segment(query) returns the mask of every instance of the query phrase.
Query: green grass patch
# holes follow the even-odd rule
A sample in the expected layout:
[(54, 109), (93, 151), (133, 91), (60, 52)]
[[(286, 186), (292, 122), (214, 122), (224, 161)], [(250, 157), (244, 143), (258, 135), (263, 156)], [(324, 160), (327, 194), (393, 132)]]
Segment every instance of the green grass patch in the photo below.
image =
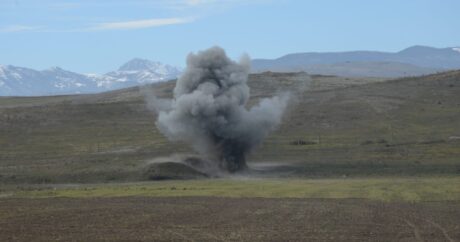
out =
[(444, 177), (432, 178), (364, 178), (342, 179), (225, 179), (179, 181), (166, 181), (142, 183), (108, 184), (54, 188), (50, 187), (27, 191), (17, 190), (13, 193), (14, 197), (32, 198), (53, 197), (72, 197), (76, 198), (93, 197), (154, 196), (162, 197), (179, 196), (206, 196), (229, 197), (256, 197), (279, 198), (357, 198), (386, 201), (409, 201), (413, 202), (426, 201), (445, 201), (460, 200), (460, 177)]

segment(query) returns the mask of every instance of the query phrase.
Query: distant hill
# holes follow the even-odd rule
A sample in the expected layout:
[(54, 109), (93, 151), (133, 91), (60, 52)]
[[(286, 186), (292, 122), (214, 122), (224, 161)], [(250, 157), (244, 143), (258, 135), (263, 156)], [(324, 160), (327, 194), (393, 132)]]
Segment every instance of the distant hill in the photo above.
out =
[(391, 78), (409, 76), (418, 76), (435, 73), (440, 71), (440, 69), (432, 68), (427, 68), (405, 63), (393, 62), (341, 62), (343, 63), (327, 64), (320, 64), (306, 67), (302, 70), (312, 74), (332, 75), (341, 76), (370, 77), (384, 77)]
[(460, 48), (437, 48), (422, 46), (414, 46), (395, 53), (385, 52), (367, 51), (334, 52), (324, 53), (314, 52), (289, 54), (276, 59), (254, 59), (252, 62), (252, 68), (253, 72), (273, 71), (284, 72), (306, 71), (313, 74), (331, 74), (343, 76), (362, 76), (398, 77), (422, 75), (442, 71), (454, 69), (460, 69)]
[(133, 59), (120, 67), (117, 71), (113, 71), (103, 75), (93, 74), (81, 74), (69, 71), (56, 67), (41, 71), (34, 70), (29, 68), (19, 67), (8, 65), (0, 65), (0, 96), (31, 96), (54, 95), (89, 93), (94, 93), (134, 86), (142, 84), (168, 80), (177, 78), (181, 71), (179, 68), (157, 62), (141, 59)]
[[(303, 71), (310, 74), (323, 75), (331, 75), (349, 77), (367, 77), (392, 78), (425, 75), (452, 69), (460, 69), (460, 48), (436, 48), (421, 46), (414, 46), (396, 53), (369, 51), (359, 51), (328, 53), (301, 53), (289, 54), (273, 60), (263, 59), (253, 59), (252, 64), (252, 70), (256, 73), (267, 71), (278, 72), (296, 72)], [(97, 93), (167, 80), (175, 79), (182, 73), (180, 68), (162, 63), (143, 59), (135, 58), (121, 66), (118, 70), (109, 72), (105, 74), (83, 74), (73, 72), (56, 67), (40, 71), (27, 68), (8, 65), (0, 65), (0, 96), (33, 96), (78, 94)]]

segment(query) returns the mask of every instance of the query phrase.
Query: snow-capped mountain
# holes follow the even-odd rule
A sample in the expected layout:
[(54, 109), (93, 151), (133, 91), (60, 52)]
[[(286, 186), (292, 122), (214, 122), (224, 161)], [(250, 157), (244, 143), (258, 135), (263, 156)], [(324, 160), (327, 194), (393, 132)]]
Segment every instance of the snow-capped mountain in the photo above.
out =
[(158, 62), (151, 61), (143, 59), (136, 58), (128, 62), (123, 65), (116, 71), (110, 72), (105, 75), (124, 82), (135, 82), (141, 84), (145, 83), (149, 83), (153, 81), (161, 81), (173, 79), (177, 78), (180, 75), (181, 71), (179, 68), (169, 65)]
[(0, 68), (0, 95), (5, 96), (20, 95), (24, 96), (41, 95), (66, 94), (75, 93), (87, 93), (95, 90), (96, 84), (92, 79), (85, 75), (80, 74), (64, 70), (60, 68), (56, 67), (41, 71), (37, 71), (32, 69), (8, 65), (7, 67), (2, 65)]
[(81, 74), (64, 70), (58, 67), (54, 67), (43, 71), (39, 71), (28, 68), (5, 65), (0, 65), (0, 96), (28, 96), (51, 95), (86, 93), (94, 93), (155, 82), (168, 80), (177, 78), (181, 72), (179, 68), (157, 62), (140, 59), (133, 59), (120, 67), (117, 71), (110, 72), (106, 74)]
[[(269, 71), (280, 71), (284, 72), (297, 71), (305, 71), (311, 74), (321, 74), (345, 76), (367, 76), (396, 77), (422, 75), (452, 69), (460, 69), (460, 47), (440, 48), (435, 48), (424, 46), (413, 46), (395, 53), (389, 52), (362, 51), (320, 53), (314, 52), (289, 54), (273, 60), (265, 59), (256, 59), (252, 61), (252, 72)], [(0, 96), (31, 96), (88, 93), (94, 93), (178, 78), (181, 72), (180, 68), (157, 62), (143, 59), (135, 58), (121, 66), (118, 70), (103, 74), (81, 74), (69, 71), (56, 67), (41, 71), (8, 65), (0, 65)]]

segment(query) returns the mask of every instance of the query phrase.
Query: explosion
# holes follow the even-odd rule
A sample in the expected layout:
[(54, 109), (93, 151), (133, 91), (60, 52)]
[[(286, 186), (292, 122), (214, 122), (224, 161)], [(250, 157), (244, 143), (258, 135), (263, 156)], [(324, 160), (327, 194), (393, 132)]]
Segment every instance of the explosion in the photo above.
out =
[(221, 169), (231, 172), (235, 172), (246, 168), (246, 155), (264, 140), (266, 136), (277, 127), (280, 122), (284, 111), (288, 103), (289, 95), (282, 95), (261, 99), (259, 103), (251, 108), (247, 108), (250, 92), (247, 82), (250, 69), (250, 60), (248, 56), (243, 56), (239, 62), (233, 61), (227, 57), (225, 51), (218, 46), (196, 53), (192, 53), (187, 56), (187, 68), (177, 81), (174, 91), (174, 98), (165, 103), (160, 101), (156, 107), (159, 112), (156, 124), (161, 133), (172, 141), (182, 141), (188, 143), (199, 153), (215, 164)]

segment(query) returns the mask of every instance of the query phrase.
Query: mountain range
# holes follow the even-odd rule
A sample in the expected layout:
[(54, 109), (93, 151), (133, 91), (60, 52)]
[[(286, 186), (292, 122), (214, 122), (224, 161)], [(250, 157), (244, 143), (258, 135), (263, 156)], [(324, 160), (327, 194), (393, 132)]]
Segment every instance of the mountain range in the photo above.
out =
[[(413, 46), (397, 52), (360, 51), (340, 52), (314, 52), (289, 54), (276, 59), (253, 59), (252, 64), (252, 73), (269, 71), (276, 72), (295, 72), (304, 71), (310, 74), (331, 75), (350, 77), (380, 77), (391, 78), (424, 75), (454, 69), (460, 69), (460, 47), (438, 48), (423, 46)], [(118, 70), (109, 72), (105, 74), (82, 74), (69, 71), (56, 67), (40, 71), (27, 68), (8, 65), (0, 65), (0, 96), (29, 96), (56, 95), (101, 92), (177, 78), (183, 72), (181, 68), (149, 60), (136, 58), (121, 66)]]
[(96, 74), (81, 74), (65, 70), (59, 67), (55, 67), (45, 70), (39, 71), (28, 68), (5, 65), (0, 65), (0, 96), (32, 96), (73, 94), (84, 93), (94, 93), (128, 87), (177, 78), (181, 72), (180, 68), (158, 62), (136, 58), (124, 64), (117, 70), (102, 75)]
[(446, 48), (436, 48), (424, 46), (413, 46), (397, 52), (359, 51), (321, 53), (317, 52), (297, 53), (289, 54), (276, 59), (254, 59), (252, 62), (252, 68), (253, 72), (260, 72), (267, 71), (282, 72), (305, 71), (311, 74), (318, 74), (366, 77), (366, 76), (383, 77), (392, 77), (415, 76), (429, 74), (442, 71), (460, 68), (460, 48), (456, 47)]

